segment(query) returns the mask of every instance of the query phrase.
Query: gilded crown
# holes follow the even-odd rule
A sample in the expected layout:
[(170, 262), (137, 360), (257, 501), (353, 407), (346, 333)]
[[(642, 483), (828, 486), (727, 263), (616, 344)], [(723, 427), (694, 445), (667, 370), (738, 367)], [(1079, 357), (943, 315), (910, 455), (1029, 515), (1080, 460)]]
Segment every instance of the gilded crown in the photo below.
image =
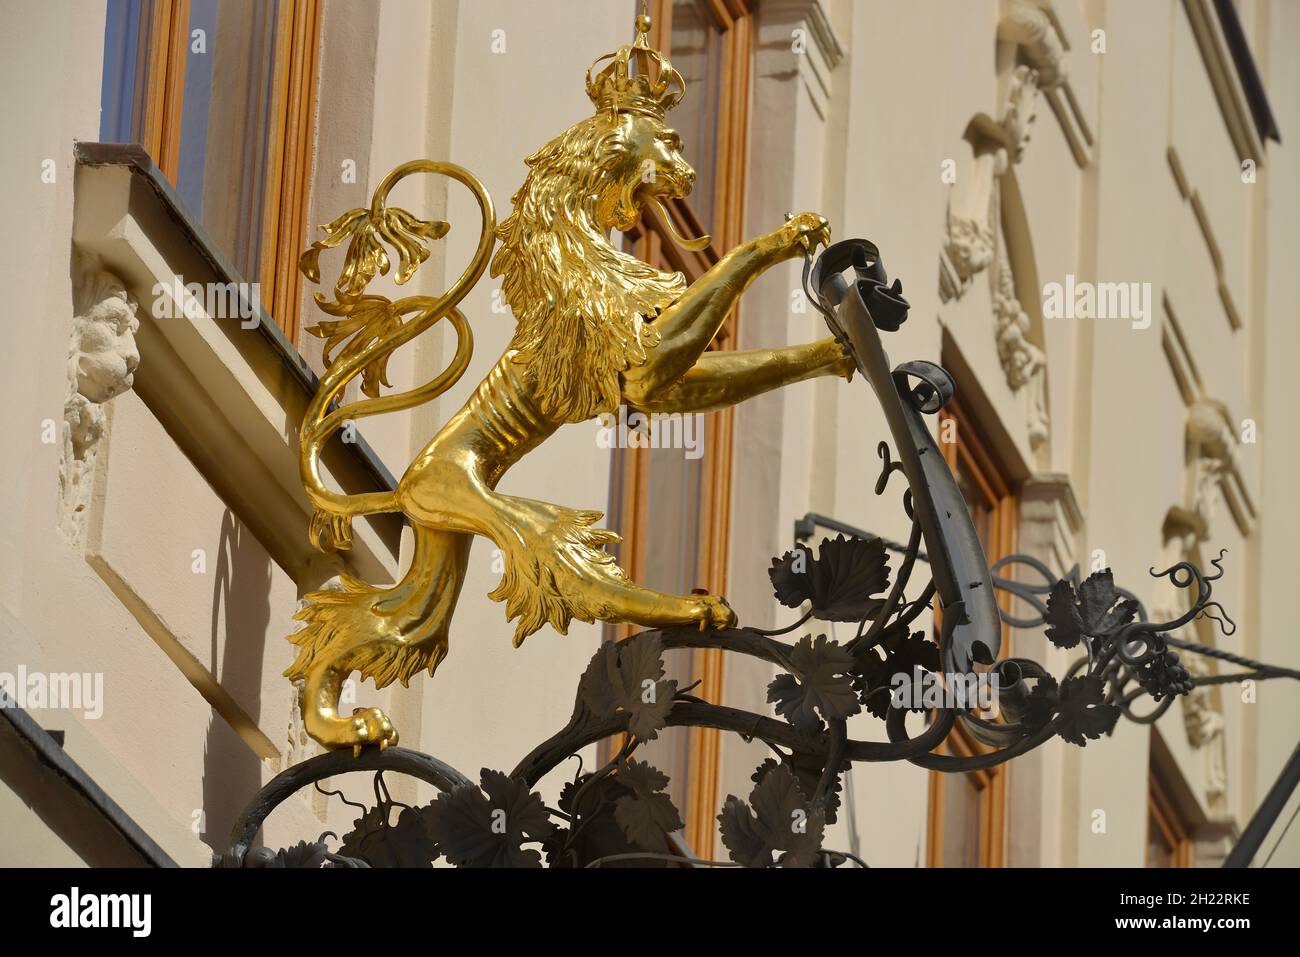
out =
[[(636, 38), (632, 44), (623, 46), (616, 52), (603, 54), (589, 67), (586, 84), (587, 94), (599, 112), (607, 110), (613, 113), (637, 113), (663, 119), (666, 113), (679, 103), (685, 93), (685, 81), (664, 55), (650, 46), (648, 36), (651, 25), (651, 18), (643, 13), (636, 18)], [(594, 72), (604, 61), (610, 61), (598, 72)]]

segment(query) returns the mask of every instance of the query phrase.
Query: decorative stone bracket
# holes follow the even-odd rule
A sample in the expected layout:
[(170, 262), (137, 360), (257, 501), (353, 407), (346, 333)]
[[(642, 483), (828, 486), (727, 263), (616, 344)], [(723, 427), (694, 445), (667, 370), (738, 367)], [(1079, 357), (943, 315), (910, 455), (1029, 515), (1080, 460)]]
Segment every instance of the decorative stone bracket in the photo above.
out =
[(59, 473), (60, 493), (59, 527), (74, 545), (84, 541), (87, 513), (93, 489), (96, 457), (107, 430), (106, 403), (132, 387), (140, 357), (135, 338), (139, 325), (136, 301), (128, 294), (122, 281), (91, 257), (80, 256), (75, 264), (74, 317), (68, 355), (68, 392), (65, 400)]
[(959, 180), (950, 197), (939, 274), (939, 295), (944, 303), (962, 298), (980, 272), (989, 272), (998, 356), (1008, 385), (1013, 392), (1028, 390), (1026, 415), (1029, 444), (1045, 466), (1049, 417), (1046, 380), (1047, 368), (1039, 289), (1031, 239), (1015, 172), (1027, 147), (1040, 93), (1055, 114), (1078, 166), (1087, 166), (1092, 136), (1069, 82), (1066, 55), (1069, 45), (1050, 3), (1014, 0), (998, 26), (998, 73), (1006, 76), (1006, 93), (997, 120), (981, 112), (969, 122), (964, 138), (972, 148), (973, 164), (970, 173)]
[[(1225, 404), (1199, 395), (1189, 403), (1185, 428), (1185, 466), (1181, 504), (1170, 507), (1163, 522), (1161, 567), (1198, 559), (1198, 548), (1209, 540), (1219, 486), (1234, 470), (1238, 440)], [(1213, 686), (1199, 686), (1183, 699), (1184, 726), (1190, 746), (1205, 755), (1205, 799), (1210, 806), (1221, 805), (1227, 794), (1227, 768), (1224, 732), (1225, 724), (1220, 688)], [(1173, 620), (1187, 612), (1186, 597), (1168, 583), (1163, 582), (1151, 609), (1156, 619)], [(1194, 621), (1173, 633), (1176, 637), (1203, 644), (1214, 644), (1213, 629), (1205, 629), (1206, 636), (1196, 630)], [(1193, 677), (1213, 675), (1218, 671), (1215, 660), (1199, 656), (1186, 656)]]

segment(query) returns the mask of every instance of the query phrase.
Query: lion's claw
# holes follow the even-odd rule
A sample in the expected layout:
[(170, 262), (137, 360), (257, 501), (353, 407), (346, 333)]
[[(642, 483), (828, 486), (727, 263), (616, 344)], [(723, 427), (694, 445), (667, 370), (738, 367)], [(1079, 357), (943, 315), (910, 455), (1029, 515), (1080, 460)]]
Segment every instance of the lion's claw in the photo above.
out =
[(781, 229), (785, 231), (785, 238), (792, 250), (801, 250), (805, 253), (810, 254), (821, 245), (829, 245), (831, 237), (829, 222), (818, 214), (805, 212), (789, 218)]
[(734, 627), (737, 622), (737, 616), (724, 597), (711, 595), (702, 595), (699, 599), (699, 612), (698, 625), (700, 630), (704, 631), (712, 629), (717, 630)]
[(381, 751), (398, 742), (398, 734), (385, 714), (377, 708), (354, 709), (351, 721), (350, 736), (354, 755), (359, 757), (363, 747), (367, 745), (378, 745)]

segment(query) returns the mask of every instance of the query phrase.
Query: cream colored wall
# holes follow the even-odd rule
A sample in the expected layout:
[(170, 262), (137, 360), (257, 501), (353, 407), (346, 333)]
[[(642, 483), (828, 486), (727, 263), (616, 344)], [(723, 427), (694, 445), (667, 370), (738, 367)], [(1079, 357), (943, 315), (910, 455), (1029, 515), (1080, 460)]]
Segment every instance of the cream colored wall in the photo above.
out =
[[(103, 673), (105, 707), (100, 720), (83, 720), (80, 713), (32, 710), (41, 725), (65, 731), (65, 750), (179, 860), (204, 864), (209, 856), (190, 831), (192, 810), (202, 807), (205, 751), (229, 754), (248, 750), (210, 720), (209, 708), (160, 652), (88, 563), (57, 531), (59, 445), (41, 442), (43, 422), (61, 423), (68, 376), (66, 364), (73, 317), (70, 250), (73, 185), (72, 140), (96, 140), (104, 18), (67, 4), (32, 3), (11, 11), (24, 39), (7, 52), (2, 69), (7, 87), (42, 91), (47, 98), (6, 98), (2, 120), (20, 147), (3, 155), (7, 206), (25, 227), (4, 233), (4, 262), (26, 264), (8, 325), (12, 348), (4, 353), (4, 418), (15, 439), (3, 466), (3, 486), (11, 492), (3, 519), (0, 654), (5, 670)], [(166, 525), (149, 519), (147, 499), (136, 498), (133, 510), (141, 519), (135, 530), (151, 542), (166, 541)], [(42, 183), (40, 165), (47, 156), (55, 163), (55, 182)], [(184, 783), (169, 778), (184, 769)]]
[[(1164, 513), (1184, 501), (1184, 402), (1163, 345), (1166, 295), (1175, 306), (1207, 397), (1225, 402), (1234, 421), (1280, 417), (1291, 388), (1275, 357), (1287, 339), (1294, 270), (1277, 266), (1300, 245), (1293, 218), (1276, 214), (1294, 206), (1285, 148), (1270, 142), (1258, 183), (1246, 184), (1182, 3), (1056, 2), (1055, 9), (1072, 47), (1066, 55), (1072, 89), (1095, 138), (1081, 167), (1041, 93), (1030, 139), (1016, 167), (1040, 283), (1078, 280), (1152, 282), (1154, 314), (1147, 330), (1122, 322), (1047, 320), (1044, 327), (1051, 423), (1046, 453), (1036, 457), (1026, 430), (1024, 395), (1009, 388), (997, 357), (987, 270), (956, 301), (942, 302), (933, 279), (952, 187), (940, 179), (940, 163), (953, 157), (960, 177), (972, 175), (972, 156), (962, 134), (974, 113), (1000, 117), (1007, 83), (999, 79), (995, 40), (1006, 3), (862, 2), (829, 5), (847, 54), (832, 78), (830, 117), (844, 109), (847, 130), (821, 129), (821, 142), (845, 141), (843, 185), (830, 165), (823, 196), (838, 237), (862, 235), (878, 243), (891, 276), (901, 277), (912, 308), (908, 324), (885, 343), (893, 361), (939, 358), (944, 339), (960, 393), (990, 432), (1012, 479), (1062, 472), (1083, 507), (1083, 527), (1059, 536), (1063, 572), (1077, 560), (1088, 574), (1098, 549), (1121, 582), (1151, 606), (1159, 597), (1147, 570), (1161, 558)], [(1011, 764), (1010, 863), (1141, 866), (1144, 855), (1149, 729), (1122, 721), (1115, 736), (1080, 750), (1057, 741)], [(896, 539), (907, 531), (894, 491), (879, 501), (869, 492), (878, 468), (873, 444), (888, 433), (867, 388), (826, 385), (810, 411), (794, 390), (737, 420), (781, 421), (787, 450), (809, 444), (820, 451), (800, 469), (781, 459), (778, 488), (737, 480), (737, 509), (751, 516), (777, 510), (781, 547), (788, 547), (788, 522), (811, 507)], [(1221, 500), (1198, 559), (1204, 564), (1226, 546), (1228, 572), (1215, 593), (1243, 627), (1235, 638), (1215, 637), (1207, 627), (1191, 637), (1283, 665), (1296, 661), (1280, 594), (1265, 583), (1297, 513), (1269, 476), (1286, 476), (1296, 466), (1294, 432), (1276, 427), (1237, 451), (1241, 488), (1259, 514), (1238, 519)], [(1236, 685), (1221, 690), (1228, 754), (1228, 788), (1222, 807), (1207, 800), (1205, 752), (1189, 745), (1178, 703), (1156, 725), (1196, 799), (1193, 820), (1240, 829), (1294, 745), (1297, 700), (1287, 682), (1262, 683), (1260, 705), (1242, 704)], [(911, 767), (859, 765), (855, 775), (861, 845), (872, 864), (910, 865), (925, 858), (926, 775)], [(1262, 3), (1245, 5), (1251, 40), (1285, 139), (1299, 93), (1292, 67), (1277, 63), (1278, 38), (1295, 35), (1293, 12)], [(1245, 325), (1234, 333), (1220, 298), (1206, 240), (1170, 171), (1165, 149), (1174, 145), (1202, 199), (1223, 260), (1223, 277)], [(1061, 674), (1073, 659), (1032, 634), (1016, 634), (1012, 646)], [(744, 313), (747, 323), (777, 307), (786, 277), (750, 294), (770, 299)], [(801, 128), (796, 112), (768, 121), (770, 139)], [(851, 720), (850, 734), (880, 737), (877, 721)], [(724, 766), (751, 760), (750, 748), (724, 751)], [(848, 846), (844, 814), (826, 843)], [(1107, 53), (1092, 53), (1093, 29), (1106, 30)], [(1022, 546), (1039, 536), (1025, 511)], [(769, 197), (751, 192), (749, 210), (763, 210)], [(732, 570), (751, 566), (751, 555), (736, 551)], [(800, 140), (799, 148), (815, 154), (819, 143)], [(746, 530), (735, 541), (750, 543), (758, 533)], [(741, 457), (751, 438), (738, 430)], [(1300, 852), (1288, 844), (1275, 861)]]
[[(1264, 661), (1296, 663), (1293, 591), (1287, 579), (1295, 542), (1300, 540), (1300, 517), (1291, 476), (1300, 462), (1300, 435), (1295, 427), (1294, 372), (1291, 358), (1300, 353), (1300, 326), (1294, 320), (1294, 304), (1300, 300), (1300, 277), (1294, 267), (1297, 260), (1297, 222), (1293, 211), (1300, 207), (1300, 194), (1295, 177), (1294, 138), (1288, 131), (1300, 129), (1300, 67), (1289, 53), (1300, 33), (1300, 11), (1294, 5), (1276, 1), (1255, 6), (1253, 41), (1258, 45), (1263, 83), (1273, 94), (1272, 105), (1288, 151), (1264, 169), (1261, 181), (1268, 191), (1255, 194), (1251, 226), (1251, 243), (1257, 254), (1249, 276), (1251, 312), (1262, 311), (1269, 319), (1251, 326), (1251, 370), (1247, 384), (1250, 408), (1260, 421), (1259, 500), (1261, 518), (1248, 567), (1254, 613), (1248, 612), (1242, 642), (1246, 654)], [(1295, 745), (1296, 728), (1300, 726), (1300, 701), (1286, 693), (1286, 683), (1260, 683), (1258, 706), (1243, 710), (1243, 727), (1247, 730), (1239, 764), (1246, 806), (1261, 801)], [(1293, 837), (1276, 860), (1294, 865), (1300, 859)], [(1295, 798), (1283, 816), (1293, 812)]]
[[(818, 46), (800, 60), (781, 46), (813, 14), (811, 1), (761, 5), (746, 233), (770, 230), (787, 210), (822, 209), (839, 237), (873, 239), (913, 305), (910, 322), (886, 344), (893, 360), (939, 359), (946, 340), (959, 361), (959, 388), (993, 432), (1013, 477), (1063, 472), (1083, 508), (1081, 528), (1060, 519), (1048, 536), (1063, 566), (1103, 549), (1119, 580), (1152, 603), (1148, 567), (1160, 558), (1162, 516), (1183, 497), (1184, 403), (1164, 349), (1167, 294), (1209, 396), (1259, 423), (1260, 442), (1241, 446), (1237, 464), (1258, 518), (1241, 526), (1221, 503), (1207, 544), (1229, 548), (1222, 598), (1242, 629), (1219, 646), (1295, 667), (1286, 572), (1300, 529), (1288, 478), (1300, 467), (1288, 360), (1300, 344), (1287, 310), (1297, 299), (1297, 193), (1287, 147), (1270, 142), (1257, 183), (1246, 186), (1181, 2), (1058, 1), (1074, 91), (1096, 138), (1081, 169), (1044, 103), (1018, 171), (1040, 280), (1151, 281), (1157, 310), (1150, 329), (1060, 319), (1044, 326), (1052, 429), (1045, 459), (1038, 461), (1027, 437), (1025, 396), (1009, 389), (997, 358), (987, 274), (955, 301), (941, 302), (935, 274), (952, 187), (939, 177), (945, 158), (969, 176), (972, 153), (961, 135), (976, 112), (998, 117), (1005, 91), (994, 42), (1004, 7), (996, 2), (837, 0), (823, 4), (843, 59)], [(0, 102), (0, 123), (17, 146), (0, 156), (5, 207), (22, 228), (3, 233), (0, 261), (27, 264), (14, 284), (0, 396), (11, 452), (0, 464), (11, 505), (0, 512), (0, 670), (103, 671), (108, 704), (97, 722), (63, 712), (33, 712), (43, 726), (66, 730), (68, 753), (178, 861), (202, 865), (244, 797), (285, 763), (308, 753), (291, 734), (290, 687), (276, 676), (293, 650), (282, 638), (307, 577), (289, 573), (239, 522), (246, 501), (223, 501), (136, 391), (114, 398), (87, 541), (73, 544), (58, 531), (58, 446), (40, 442), (42, 421), (62, 422), (72, 318), (73, 139), (96, 140), (104, 19), (70, 3), (21, 3), (13, 9), (24, 43), (6, 45), (0, 80), (35, 93)], [(484, 179), (503, 218), (525, 171), (522, 158), (591, 109), (581, 84), (589, 60), (628, 38), (630, 4), (388, 1), (365, 7), (327, 0), (312, 222), (361, 204), (389, 167), (417, 155), (453, 160)], [(793, 519), (813, 509), (896, 539), (906, 537), (898, 480), (881, 501), (871, 494), (886, 426), (867, 385), (808, 383), (752, 403), (737, 414), (730, 596), (745, 622), (765, 627), (794, 617), (773, 602), (764, 569), (790, 544)], [(357, 703), (390, 706), (408, 744), (474, 775), (481, 766), (505, 770), (568, 718), (577, 678), (600, 638), (599, 628), (575, 622), (565, 637), (544, 629), (515, 651), (502, 607), (485, 599), (497, 580), (490, 543), (475, 543), (446, 661), (435, 679), (378, 695), (366, 684)], [(1115, 737), (1080, 750), (1056, 741), (1010, 767), (1012, 864), (1142, 864), (1149, 730), (1122, 721)], [(1231, 685), (1222, 695), (1228, 739), (1228, 796), (1222, 809), (1206, 805), (1204, 755), (1189, 746), (1178, 704), (1156, 726), (1204, 816), (1242, 826), (1294, 745), (1300, 702), (1286, 682), (1263, 683), (1257, 704), (1242, 704)], [(897, 763), (856, 767), (852, 798), (826, 845), (857, 848), (875, 866), (925, 863), (928, 774)], [(467, 395), (510, 338), (512, 319), (492, 309), (495, 283), (486, 278), (463, 304), (477, 337), (473, 366), (449, 396), (415, 414), (368, 421), (363, 431), (395, 475)], [(505, 479), (502, 491), (606, 510), (610, 461), (589, 426), (567, 426)], [(1283, 0), (1251, 0), (1244, 19), (1285, 142), (1300, 126), (1300, 77), (1286, 44), (1300, 33), (1300, 15)], [(471, 254), (477, 211), (464, 191), (434, 182), (404, 186), (403, 204), (454, 225), (411, 287), (436, 292)], [(759, 281), (745, 302), (744, 346), (803, 341), (823, 335), (815, 315), (790, 309), (798, 273), (793, 264)], [(1205, 205), (1244, 329), (1229, 326), (1210, 269), (1206, 242), (1171, 174), (1165, 151), (1172, 145)], [(264, 761), (173, 662), (178, 648), (200, 665), (280, 755)], [(299, 800), (279, 812), (266, 838), (273, 845), (349, 824), (336, 802)], [(393, 360), (397, 387), (428, 379), (451, 357), (436, 332)], [(727, 663), (725, 703), (762, 710), (770, 668)], [(726, 738), (719, 795), (746, 795), (759, 749)], [(162, 248), (116, 268), (137, 299), (178, 253)], [(56, 835), (35, 828), (0, 863), (66, 860)], [(1014, 647), (1062, 675), (1072, 657), (1019, 634)], [(293, 403), (247, 368), (235, 377), (267, 407)], [(27, 830), (29, 815), (0, 787), (0, 815)], [(854, 735), (882, 739), (878, 721), (853, 720)], [(194, 547), (213, 558), (202, 577), (189, 570)], [(340, 181), (341, 160), (356, 159), (358, 183)], [(1105, 29), (1108, 52), (1092, 54), (1089, 32)], [(40, 182), (40, 161), (55, 159), (56, 182)], [(1295, 839), (1274, 860), (1300, 861)], [(542, 789), (553, 803), (563, 770)], [(201, 809), (209, 833), (190, 827)]]
[[(293, 729), (292, 689), (279, 673), (293, 657), (285, 637), (301, 590), (325, 577), (297, 568), (298, 583), (267, 552), (283, 543), (257, 541), (239, 516), (279, 500), (282, 475), (266, 476), (225, 502), (164, 427), (143, 394), (166, 404), (166, 381), (204, 349), (205, 362), (220, 354), (237, 393), (209, 395), (206, 416), (266, 415), (230, 423), (249, 445), (241, 453), (251, 461), (269, 426), (287, 453), (304, 399), (254, 331), (214, 336), (210, 317), (183, 331), (149, 317), (153, 283), (179, 275), (198, 280), (202, 266), (177, 232), (161, 238), (133, 216), (126, 171), (73, 177), (73, 142), (98, 140), (103, 31), (102, 7), (89, 17), (83, 4), (27, 4), (13, 11), (24, 40), (5, 55), (3, 69), (10, 89), (27, 83), (40, 96), (5, 101), (3, 120), (19, 147), (5, 152), (6, 206), (23, 219), (24, 229), (5, 233), (5, 261), (30, 263), (9, 329), (15, 349), (4, 357), (5, 423), (16, 439), (2, 467), (10, 501), (3, 518), (3, 584), (0, 588), (0, 669), (103, 675), (103, 715), (93, 719), (74, 711), (28, 707), (38, 724), (65, 732), (65, 750), (171, 857), (186, 865), (206, 866), (252, 792), (303, 752)], [(73, 287), (84, 271), (106, 267), (138, 306), (136, 391), (127, 391), (104, 404), (109, 425), (98, 451), (84, 531), (69, 538), (59, 494), (60, 452), (74, 315)], [(276, 847), (328, 829), (342, 834), (351, 826), (346, 807), (307, 796), (284, 805), (266, 826), (266, 841)], [(48, 852), (31, 859), (20, 844), (7, 849), (3, 863), (56, 863), (65, 857), (53, 832), (32, 827), (31, 841), (47, 843)], [(78, 189), (78, 257), (74, 259), (74, 177)], [(48, 157), (54, 161), (54, 182), (42, 182), (42, 163)], [(193, 421), (187, 427), (201, 435), (212, 421)], [(56, 440), (41, 441), (47, 425)], [(6, 806), (17, 798), (5, 787)]]

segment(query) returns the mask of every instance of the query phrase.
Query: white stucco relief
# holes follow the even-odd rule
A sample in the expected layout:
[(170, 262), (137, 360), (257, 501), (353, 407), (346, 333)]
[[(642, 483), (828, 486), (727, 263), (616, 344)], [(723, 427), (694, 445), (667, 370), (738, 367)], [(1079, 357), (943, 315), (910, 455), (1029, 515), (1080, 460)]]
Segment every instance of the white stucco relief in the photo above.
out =
[(1046, 96), (1060, 119), (1064, 114), (1063, 101), (1075, 106), (1069, 86), (1065, 43), (1048, 5), (1027, 0), (1013, 0), (997, 29), (1005, 72), (1005, 94), (996, 119), (982, 113), (972, 118), (964, 135), (973, 152), (971, 171), (960, 176), (949, 198), (943, 247), (940, 257), (939, 291), (943, 303), (964, 297), (980, 273), (988, 272), (998, 356), (1008, 386), (1014, 393), (1025, 393), (1027, 434), (1031, 448), (1045, 453), (1050, 424), (1046, 386), (1047, 362), (1040, 325), (1036, 276), (1018, 276), (1015, 265), (1033, 264), (1032, 244), (1014, 178), (1027, 146), (1041, 96)]
[(68, 354), (68, 389), (65, 400), (59, 475), (60, 491), (59, 528), (74, 545), (83, 542), (87, 515), (93, 488), (96, 459), (107, 430), (106, 403), (131, 388), (140, 358), (135, 338), (139, 325), (137, 305), (119, 279), (93, 261), (78, 259), (73, 299), (75, 313)]
[[(1165, 518), (1161, 569), (1186, 560), (1202, 565), (1211, 555), (1198, 555), (1201, 544), (1210, 545), (1212, 525), (1220, 492), (1220, 484), (1232, 468), (1237, 454), (1237, 438), (1224, 404), (1210, 399), (1198, 398), (1189, 405), (1186, 419), (1184, 485), (1181, 505), (1171, 508)], [(1219, 688), (1198, 687), (1182, 699), (1184, 726), (1191, 748), (1203, 753), (1205, 772), (1205, 798), (1213, 806), (1226, 798), (1227, 780), (1225, 724)], [(1188, 593), (1163, 579), (1151, 615), (1156, 620), (1171, 620), (1184, 615), (1188, 607)], [(1194, 678), (1218, 673), (1214, 661), (1201, 655), (1185, 654), (1179, 657)], [(1172, 633), (1181, 639), (1204, 644), (1209, 639), (1195, 628), (1195, 621)]]

